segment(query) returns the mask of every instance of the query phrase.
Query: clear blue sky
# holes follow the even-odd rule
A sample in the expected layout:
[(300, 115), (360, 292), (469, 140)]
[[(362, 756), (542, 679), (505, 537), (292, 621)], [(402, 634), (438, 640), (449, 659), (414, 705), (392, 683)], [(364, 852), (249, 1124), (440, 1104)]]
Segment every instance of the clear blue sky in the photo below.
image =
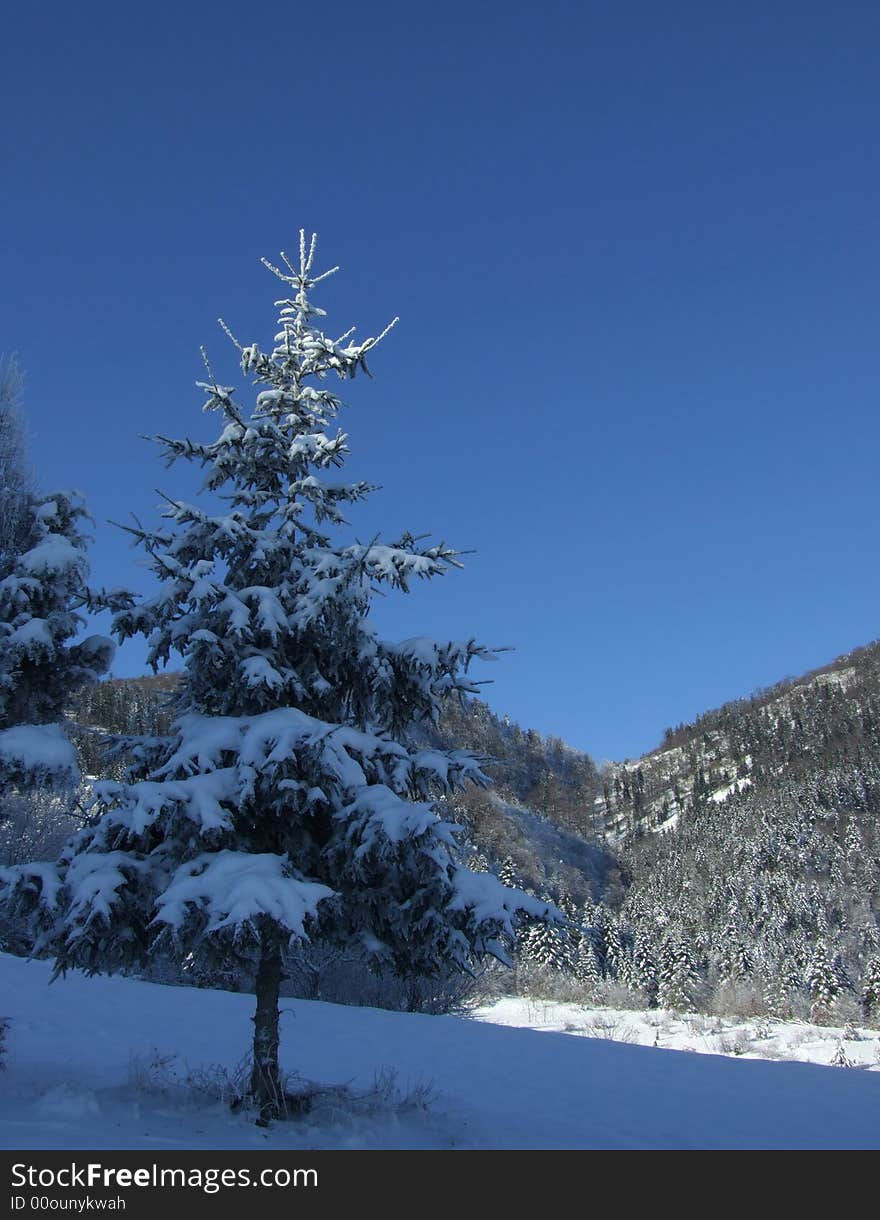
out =
[[(199, 344), (207, 343), (222, 379), (241, 385), (233, 356), (214, 321), (221, 313), (245, 341), (271, 339), (277, 286), (258, 259), (294, 245), (299, 226), (318, 229), (324, 261), (344, 268), (325, 288), (328, 329), (373, 333), (396, 313), (402, 322), (372, 362), (377, 379), (347, 386), (353, 473), (384, 485), (355, 523), (359, 535), (430, 531), (475, 553), (465, 570), (379, 609), (389, 635), (476, 636), (517, 649), (486, 670), (495, 709), (602, 757), (634, 756), (657, 743), (663, 728), (880, 635), (878, 488), (880, 7), (875, 3), (643, 3), (233, 4), (15, 6), (5, 14), (0, 71), (2, 142), (0, 350), (17, 350), (26, 369), (33, 458), (42, 485), (81, 487), (99, 521), (93, 559), (95, 580), (150, 590), (150, 578), (107, 518), (157, 520), (155, 489), (188, 493), (185, 472), (166, 471), (141, 433), (211, 434), (201, 410)], [(126, 648), (118, 672), (140, 672), (143, 650)]]

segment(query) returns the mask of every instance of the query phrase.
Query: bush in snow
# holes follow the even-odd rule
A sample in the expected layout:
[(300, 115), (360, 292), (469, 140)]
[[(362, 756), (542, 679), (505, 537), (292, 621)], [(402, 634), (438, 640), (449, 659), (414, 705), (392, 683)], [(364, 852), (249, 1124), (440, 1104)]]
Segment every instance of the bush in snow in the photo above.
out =
[(56, 865), (23, 866), (7, 879), (12, 905), (30, 910), (58, 967), (103, 972), (143, 966), (156, 951), (249, 971), (256, 997), (252, 1093), (264, 1122), (285, 1112), (278, 1056), (278, 1001), (285, 951), (306, 939), (356, 948), (376, 969), (411, 978), (467, 969), (485, 954), (507, 959), (519, 914), (554, 918), (547, 905), (462, 866), (455, 827), (438, 815), (434, 798), (486, 779), (475, 755), (419, 745), (412, 730), (436, 723), (442, 699), (475, 691), (466, 670), (493, 653), (473, 640), (444, 643), (418, 638), (395, 642), (380, 639), (369, 615), (372, 596), (382, 585), (399, 591), (460, 566), (455, 551), (443, 543), (428, 546), (407, 532), (393, 544), (342, 542), (343, 508), (365, 498), (371, 487), (332, 478), (347, 453), (345, 433), (329, 430), (341, 404), (326, 379), (354, 377), (379, 339), (329, 338), (315, 323), (323, 313), (312, 304), (314, 247), (301, 235), (299, 262), (271, 268), (287, 290), (272, 351), (240, 345), (241, 367), (259, 387), (250, 412), (208, 371), (206, 408), (220, 415), (221, 431), (213, 443), (159, 438), (166, 460), (194, 462), (205, 470), (205, 490), (226, 497), (228, 512), (169, 499), (162, 529), (132, 529), (161, 585), (153, 598), (117, 612), (114, 629), (120, 638), (145, 634), (154, 669), (178, 652), (185, 666), (171, 733), (135, 742), (128, 781), (96, 784), (95, 821), (72, 839)]
[[(78, 794), (72, 791), (56, 791), (42, 787), (35, 787), (22, 791), (10, 791), (4, 794), (0, 808), (0, 867), (56, 858), (70, 836), (82, 823), (82, 813), (71, 804)], [(0, 950), (18, 955), (28, 955), (34, 946), (25, 918), (15, 917), (0, 905)]]
[(743, 980), (726, 980), (717, 985), (710, 997), (708, 1008), (714, 1014), (721, 1016), (731, 1016), (741, 1018), (748, 1018), (763, 1015), (767, 1010), (767, 1004), (759, 983)]
[(355, 947), (343, 948), (329, 944), (301, 942), (284, 955), (285, 982), (281, 994), (336, 1003), (432, 1014), (462, 1014), (483, 1000), (486, 969), (472, 973), (453, 969), (438, 970), (429, 975), (408, 973), (402, 975), (391, 969), (377, 969), (364, 952)]

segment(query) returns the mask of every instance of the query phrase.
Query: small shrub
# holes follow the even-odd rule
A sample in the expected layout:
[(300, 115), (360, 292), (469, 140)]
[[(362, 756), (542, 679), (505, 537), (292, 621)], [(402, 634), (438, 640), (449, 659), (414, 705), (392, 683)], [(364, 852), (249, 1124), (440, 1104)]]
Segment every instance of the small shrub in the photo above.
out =
[(610, 1008), (637, 1011), (646, 1011), (649, 1006), (649, 998), (643, 991), (630, 988), (618, 981), (605, 980), (597, 990), (602, 1004)]
[[(427, 1111), (437, 1097), (433, 1085), (422, 1080), (401, 1089), (394, 1072), (386, 1070), (377, 1074), (370, 1088), (359, 1090), (346, 1085), (324, 1085), (304, 1079), (296, 1073), (286, 1073), (282, 1079), (283, 1098), (280, 1107), (283, 1118), (290, 1120), (309, 1114), (313, 1119), (323, 1123), (387, 1113), (410, 1113)], [(218, 1064), (178, 1070), (174, 1066), (177, 1056), (154, 1051), (132, 1056), (129, 1066), (129, 1087), (140, 1095), (173, 1102), (183, 1107), (201, 1108), (221, 1106), (236, 1114), (257, 1112), (248, 1095), (252, 1064), (251, 1056), (246, 1056), (230, 1069)]]
[(384, 1069), (376, 1073), (371, 1087), (365, 1090), (358, 1090), (345, 1086), (318, 1089), (314, 1110), (324, 1119), (327, 1115), (370, 1116), (391, 1111), (411, 1113), (417, 1111), (425, 1112), (435, 1103), (437, 1094), (433, 1084), (422, 1080), (402, 1088), (398, 1082), (397, 1074), (394, 1070)]
[(855, 1026), (861, 1021), (861, 1008), (856, 998), (850, 995), (839, 995), (830, 1007), (829, 1014), (832, 1023), (838, 1026)]
[(618, 981), (598, 979), (588, 983), (580, 982), (572, 974), (544, 966), (539, 966), (529, 963), (518, 967), (515, 978), (515, 990), (518, 995), (527, 998), (536, 998), (562, 1003), (575, 1003), (588, 1008), (605, 1007), (638, 1011), (646, 1011), (650, 1001), (644, 992), (631, 989)]
[(689, 1033), (696, 1035), (703, 1035), (714, 1032), (712, 1019), (702, 1014), (694, 1013), (688, 1013), (682, 1019), (684, 1024)]
[(761, 1049), (761, 1057), (766, 1060), (787, 1061), (792, 1061), (794, 1057), (789, 1050), (783, 1047), (777, 1047), (769, 1046)]
[(166, 1095), (177, 1086), (177, 1078), (172, 1066), (177, 1056), (172, 1054), (161, 1054), (156, 1047), (152, 1050), (141, 1054), (132, 1054), (129, 1059), (128, 1078), (129, 1088), (136, 1093), (146, 1095)]
[(815, 1025), (829, 1026), (834, 1024), (829, 1004), (819, 1001), (810, 1004), (809, 1016), (810, 1022)]
[[(175, 1102), (182, 1106), (199, 1108), (220, 1105), (236, 1113), (251, 1110), (251, 1105), (248, 1097), (252, 1064), (251, 1058), (246, 1056), (230, 1069), (222, 1065), (175, 1068), (176, 1056), (154, 1050), (131, 1057), (129, 1065), (129, 1087), (138, 1094)], [(282, 1077), (283, 1107), (288, 1116), (307, 1111), (317, 1087), (308, 1084), (294, 1073)]]
[(0, 951), (17, 957), (28, 957), (34, 949), (33, 937), (27, 926), (27, 922), (24, 918), (10, 914), (9, 909), (0, 907)]
[(712, 1014), (743, 1019), (766, 1015), (767, 1010), (766, 1001), (759, 987), (755, 984), (745, 981), (737, 980), (724, 982), (717, 987), (712, 997), (710, 1006)]
[(752, 1041), (766, 1041), (773, 1037), (773, 1032), (768, 1018), (760, 1018), (754, 1022), (752, 1029)]
[(319, 944), (305, 945), (285, 958), (286, 981), (281, 994), (304, 999), (318, 999), (332, 1003), (441, 1015), (463, 1015), (483, 1001), (482, 971), (474, 975), (448, 970), (432, 978), (421, 976), (404, 977), (389, 970), (379, 971), (373, 970), (364, 957), (353, 950), (344, 951)]
[(570, 974), (550, 967), (527, 963), (518, 965), (516, 976), (516, 988), (517, 994), (524, 997), (564, 1003), (583, 1003), (594, 1004), (600, 1002), (597, 987), (582, 984)]
[(720, 1037), (718, 1043), (720, 1052), (727, 1055), (739, 1056), (748, 1053), (750, 1046), (750, 1041), (747, 1033), (743, 1028)]
[(609, 1013), (595, 1016), (583, 1026), (584, 1030), (589, 1036), (608, 1039), (612, 1041), (626, 1043), (635, 1043), (638, 1039), (638, 1033), (634, 1026), (628, 1024), (619, 1016), (614, 1016)]

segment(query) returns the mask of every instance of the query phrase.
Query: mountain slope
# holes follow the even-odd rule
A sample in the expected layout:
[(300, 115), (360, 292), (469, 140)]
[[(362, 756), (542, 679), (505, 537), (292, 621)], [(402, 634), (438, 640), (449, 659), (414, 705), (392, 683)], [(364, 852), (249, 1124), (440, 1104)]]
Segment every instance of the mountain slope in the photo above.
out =
[(674, 826), (681, 815), (753, 785), (771, 788), (778, 783), (843, 766), (873, 765), (880, 761), (880, 642), (873, 642), (797, 679), (787, 679), (775, 686), (702, 715), (691, 724), (667, 730), (662, 746), (637, 760), (609, 765), (602, 773), (596, 803), (597, 818), (616, 841)]
[(718, 709), (670, 733), (660, 749), (634, 762), (610, 767), (603, 776), (604, 793), (599, 799), (628, 884), (603, 933), (600, 949), (602, 972), (663, 1005), (801, 1017), (821, 1021), (880, 1017), (880, 643), (847, 654), (822, 669)]

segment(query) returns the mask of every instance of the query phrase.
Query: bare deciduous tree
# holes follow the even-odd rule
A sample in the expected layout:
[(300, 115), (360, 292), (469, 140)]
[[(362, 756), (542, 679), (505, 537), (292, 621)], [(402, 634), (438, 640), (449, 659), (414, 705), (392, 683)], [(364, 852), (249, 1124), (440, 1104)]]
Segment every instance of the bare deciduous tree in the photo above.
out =
[(23, 547), (28, 524), (27, 504), (32, 490), (32, 476), (27, 459), (25, 433), (21, 412), (21, 403), (24, 379), (15, 355), (0, 357), (0, 574), (4, 574), (10, 563)]

